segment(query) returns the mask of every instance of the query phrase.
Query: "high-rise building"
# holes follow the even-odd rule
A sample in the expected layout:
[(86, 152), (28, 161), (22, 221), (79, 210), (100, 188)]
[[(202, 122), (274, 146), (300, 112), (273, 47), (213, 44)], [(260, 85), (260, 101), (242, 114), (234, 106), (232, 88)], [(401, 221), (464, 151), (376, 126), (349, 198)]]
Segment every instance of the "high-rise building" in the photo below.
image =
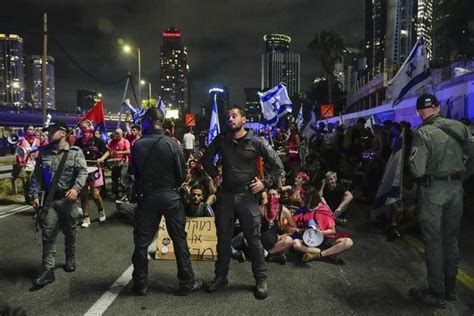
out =
[[(26, 86), (25, 101), (36, 108), (42, 108), (42, 102), (42, 56), (36, 55), (25, 57), (26, 62), (25, 75), (25, 82)], [(47, 76), (47, 108), (56, 109), (55, 102), (55, 81), (54, 58), (48, 55), (46, 68)]]
[(24, 84), (24, 73), (23, 50), (23, 39), (17, 35), (13, 34), (8, 35), (4, 34), (0, 34), (0, 104), (18, 106), (16, 107), (23, 106), (24, 102), (25, 87)]
[(208, 114), (210, 119), (214, 97), (216, 95), (216, 100), (218, 112), (220, 128), (221, 132), (226, 129), (226, 123), (225, 118), (226, 112), (229, 107), (230, 103), (229, 94), (229, 90), (227, 86), (218, 86), (210, 89), (209, 91), (208, 110), (209, 108)]
[(285, 83), (290, 97), (300, 93), (300, 54), (296, 53), (290, 52), (291, 37), (281, 34), (268, 34), (263, 37), (265, 44), (265, 52), (262, 56), (262, 67), (261, 88), (268, 87), (273, 87), (277, 85), (281, 82)]
[(373, 77), (383, 72), (392, 65), (398, 66), (402, 64), (409, 54), (419, 36), (423, 36), (425, 40), (428, 58), (431, 59), (432, 55), (432, 44), (433, 0), (366, 0), (365, 35), (365, 54), (367, 58), (367, 65), (368, 71)]
[(179, 110), (179, 115), (181, 116), (190, 111), (190, 87), (189, 83), (190, 79), (190, 71), (187, 59), (187, 50), (181, 41), (182, 34), (174, 27), (169, 27), (162, 35), (163, 42), (161, 48), (160, 60), (161, 72), (161, 88), (160, 95), (164, 101), (167, 107)]
[(257, 92), (262, 92), (268, 89), (266, 88), (262, 89), (258, 88), (244, 88), (245, 100), (245, 108), (247, 117), (247, 121), (252, 122), (260, 122), (263, 118), (261, 110), (261, 106), (259, 97)]
[(433, 0), (418, 0), (416, 22), (416, 32), (418, 37), (423, 36), (426, 49), (427, 56), (430, 61), (433, 55)]
[(342, 90), (349, 93), (351, 92), (351, 88), (357, 79), (359, 68), (359, 60), (361, 56), (359, 50), (360, 49), (346, 47), (343, 52), (343, 56), (341, 61), (336, 63), (335, 66), (334, 75), (337, 81), (339, 81), (342, 85)]

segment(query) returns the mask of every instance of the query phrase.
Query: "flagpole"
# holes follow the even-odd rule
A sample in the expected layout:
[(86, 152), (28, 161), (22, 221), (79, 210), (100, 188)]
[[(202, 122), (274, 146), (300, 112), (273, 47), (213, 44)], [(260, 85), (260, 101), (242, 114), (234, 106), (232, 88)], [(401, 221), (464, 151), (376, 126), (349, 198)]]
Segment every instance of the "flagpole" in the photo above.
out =
[[(129, 82), (131, 74), (130, 75), (130, 71), (127, 76), (127, 77), (126, 81), (123, 95), (122, 100), (123, 103), (125, 99), (128, 89)], [(117, 123), (117, 128), (120, 128), (122, 116), (123, 111), (123, 107), (121, 104), (120, 108), (119, 121)]]
[(402, 137), (401, 160), (400, 181), (400, 208), (403, 213), (403, 182), (404, 168), (405, 148), (405, 128), (407, 127), (403, 127), (401, 132)]

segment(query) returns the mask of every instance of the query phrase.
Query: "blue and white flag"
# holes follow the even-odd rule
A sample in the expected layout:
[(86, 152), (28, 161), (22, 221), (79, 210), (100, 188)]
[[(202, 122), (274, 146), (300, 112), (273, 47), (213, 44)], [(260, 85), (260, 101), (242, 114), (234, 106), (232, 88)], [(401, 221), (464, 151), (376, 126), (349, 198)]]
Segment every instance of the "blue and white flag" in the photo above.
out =
[(314, 111), (311, 111), (311, 118), (309, 122), (308, 122), (303, 130), (302, 134), (305, 138), (309, 140), (312, 136), (317, 134), (317, 122), (316, 115)]
[(408, 95), (408, 93), (423, 87), (431, 83), (432, 78), (423, 38), (419, 37), (414, 47), (405, 61), (397, 73), (392, 79), (389, 84), (391, 87), (391, 94), (393, 106), (395, 106), (402, 101), (403, 98)]
[(212, 111), (211, 115), (210, 124), (208, 135), (208, 144), (211, 144), (214, 139), (220, 132), (220, 128), (219, 121), (217, 104), (216, 99), (216, 94), (214, 94), (214, 98), (212, 106)]
[(372, 210), (372, 218), (375, 219), (385, 212), (383, 206), (386, 206), (401, 200), (402, 194), (403, 166), (404, 162), (405, 132), (403, 128), (396, 142), (391, 155), (385, 167), (384, 174), (376, 195)]
[(141, 118), (144, 114), (146, 111), (146, 109), (142, 109), (133, 107), (131, 104), (129, 99), (124, 99), (126, 100), (122, 103), (122, 107), (126, 107), (130, 113), (131, 113), (134, 124), (138, 124)]
[(304, 122), (303, 111), (303, 106), (300, 106), (300, 109), (297, 116), (295, 120), (295, 122), (299, 131), (301, 131)]
[(258, 92), (260, 100), (263, 115), (266, 121), (266, 124), (273, 126), (278, 122), (278, 119), (288, 113), (292, 113), (292, 103), (288, 96), (287, 90), (284, 84), (280, 83), (275, 87), (267, 91), (262, 93)]
[(166, 116), (166, 107), (164, 102), (161, 97), (162, 96), (160, 96), (156, 106), (163, 114), (165, 118)]

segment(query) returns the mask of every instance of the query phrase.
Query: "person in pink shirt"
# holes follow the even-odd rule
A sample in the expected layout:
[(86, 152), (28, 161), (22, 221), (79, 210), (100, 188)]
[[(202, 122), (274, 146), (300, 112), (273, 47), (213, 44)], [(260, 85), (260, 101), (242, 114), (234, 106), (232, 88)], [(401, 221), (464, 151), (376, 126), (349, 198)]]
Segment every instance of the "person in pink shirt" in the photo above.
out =
[(111, 166), (112, 186), (112, 192), (116, 198), (120, 198), (119, 195), (119, 188), (121, 188), (122, 193), (125, 193), (120, 182), (121, 177), (127, 172), (130, 153), (131, 146), (129, 141), (123, 137), (123, 130), (119, 128), (115, 130), (113, 139), (109, 141), (107, 147), (110, 153), (110, 157), (114, 159)]
[(16, 153), (16, 164), (14, 170), (13, 178), (21, 178), (22, 181), (23, 191), (25, 199), (25, 203), (30, 203), (29, 189), (32, 175), (36, 164), (36, 159), (39, 153), (34, 149), (40, 147), (40, 139), (36, 135), (36, 131), (34, 126), (30, 125), (26, 125), (23, 130), (24, 130), (24, 137), (18, 142), (17, 147), (22, 149), (17, 149)]

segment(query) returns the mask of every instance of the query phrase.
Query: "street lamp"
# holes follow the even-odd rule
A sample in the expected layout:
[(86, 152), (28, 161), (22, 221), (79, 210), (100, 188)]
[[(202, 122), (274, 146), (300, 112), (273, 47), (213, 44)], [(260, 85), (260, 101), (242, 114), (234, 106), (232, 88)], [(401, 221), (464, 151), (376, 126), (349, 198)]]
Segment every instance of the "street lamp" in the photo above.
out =
[(148, 84), (148, 99), (151, 99), (151, 82), (146, 82), (145, 80), (141, 80), (140, 83), (142, 85)]
[[(140, 86), (141, 80), (141, 53), (140, 48), (137, 48), (138, 68), (138, 103), (141, 104), (141, 90)], [(126, 54), (130, 54), (132, 51), (132, 47), (129, 45), (125, 44), (124, 46), (123, 44), (123, 50)]]

